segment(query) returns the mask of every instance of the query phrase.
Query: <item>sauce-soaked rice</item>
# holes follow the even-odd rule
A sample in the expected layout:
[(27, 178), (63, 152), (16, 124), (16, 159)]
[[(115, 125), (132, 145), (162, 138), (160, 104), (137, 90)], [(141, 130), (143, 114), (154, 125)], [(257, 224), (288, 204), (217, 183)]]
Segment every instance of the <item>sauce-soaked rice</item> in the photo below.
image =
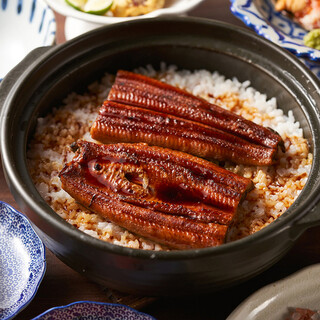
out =
[[(224, 167), (231, 171), (251, 179), (254, 183), (255, 187), (239, 207), (237, 219), (229, 231), (227, 241), (233, 241), (253, 233), (266, 226), (279, 217), (295, 200), (305, 185), (311, 167), (312, 157), (301, 129), (291, 113), (284, 115), (281, 109), (277, 109), (276, 98), (268, 100), (265, 95), (258, 92), (250, 86), (249, 82), (240, 83), (237, 79), (226, 79), (217, 72), (213, 73), (203, 70), (192, 72), (184, 70), (179, 71), (173, 66), (168, 67), (163, 64), (160, 71), (156, 72), (149, 66), (145, 69), (141, 68), (137, 71), (179, 87), (239, 114), (250, 120), (276, 130), (282, 137), (285, 144), (286, 152), (281, 154), (278, 163), (271, 167), (264, 167), (237, 165), (225, 162)], [(95, 214), (90, 212), (79, 205), (61, 188), (58, 174), (62, 169), (65, 162), (70, 161), (73, 156), (70, 145), (79, 138), (92, 141), (89, 130), (97, 115), (100, 105), (106, 97), (114, 79), (112, 75), (106, 74), (102, 80), (89, 86), (87, 92), (83, 94), (72, 93), (63, 101), (63, 105), (57, 108), (44, 118), (39, 119), (35, 134), (29, 146), (28, 157), (30, 174), (39, 192), (48, 204), (63, 218), (71, 224), (90, 235), (100, 239), (124, 246), (152, 250), (161, 250), (166, 248), (158, 244), (135, 235)]]

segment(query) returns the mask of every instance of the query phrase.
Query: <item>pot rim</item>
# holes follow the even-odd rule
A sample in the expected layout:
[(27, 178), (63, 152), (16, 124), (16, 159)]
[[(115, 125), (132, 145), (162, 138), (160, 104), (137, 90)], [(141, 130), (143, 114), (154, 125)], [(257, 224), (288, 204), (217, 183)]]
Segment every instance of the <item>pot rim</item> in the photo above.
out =
[[(16, 90), (19, 90), (28, 76), (36, 68), (44, 64), (47, 59), (81, 42), (84, 42), (94, 36), (104, 32), (105, 29), (126, 28), (133, 24), (147, 24), (155, 22), (185, 22), (202, 25), (206, 25), (222, 27), (228, 32), (236, 32), (246, 37), (249, 37), (265, 46), (269, 46), (275, 51), (300, 70), (303, 75), (308, 78), (314, 87), (320, 92), (319, 81), (314, 74), (303, 65), (298, 59), (288, 52), (267, 40), (244, 28), (234, 26), (223, 22), (201, 18), (185, 17), (163, 17), (157, 18), (131, 21), (103, 27), (89, 32), (58, 46), (51, 48), (27, 67), (14, 84), (5, 99), (1, 117), (0, 148), (0, 152), (6, 177), (22, 199), (32, 210), (45, 219), (56, 228), (64, 232), (70, 237), (94, 247), (118, 254), (132, 257), (167, 260), (168, 259), (189, 259), (207, 256), (208, 255), (222, 255), (228, 252), (235, 251), (242, 246), (249, 245), (253, 242), (260, 242), (271, 238), (289, 228), (292, 228), (305, 214), (316, 206), (320, 198), (320, 175), (319, 172), (314, 183), (314, 191), (307, 193), (305, 186), (301, 193), (292, 206), (280, 217), (268, 226), (253, 234), (241, 239), (215, 247), (196, 249), (165, 251), (154, 251), (139, 249), (128, 248), (113, 244), (100, 240), (88, 235), (72, 226), (53, 211), (48, 204), (43, 205), (36, 202), (32, 196), (28, 194), (29, 190), (25, 190), (19, 182), (19, 175), (17, 174), (15, 165), (10, 162), (10, 153), (5, 142), (8, 138), (8, 132), (6, 119), (6, 115), (10, 110), (10, 102), (14, 97)], [(313, 173), (316, 169), (318, 155), (313, 151), (314, 157), (311, 170), (306, 185), (307, 186)], [(310, 225), (306, 225), (299, 229), (299, 235)], [(315, 134), (312, 130), (313, 143), (314, 150), (316, 146), (315, 140)], [(23, 160), (23, 165), (27, 170), (26, 155)], [(298, 237), (293, 234), (293, 238)], [(310, 119), (308, 121), (310, 125)]]

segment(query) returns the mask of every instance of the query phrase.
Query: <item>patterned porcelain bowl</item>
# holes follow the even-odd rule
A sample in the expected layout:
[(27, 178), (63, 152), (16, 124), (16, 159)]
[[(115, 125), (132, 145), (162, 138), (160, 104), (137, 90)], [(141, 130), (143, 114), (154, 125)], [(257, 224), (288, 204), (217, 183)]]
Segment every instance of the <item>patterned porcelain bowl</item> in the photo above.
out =
[(318, 50), (305, 46), (303, 42), (303, 37), (306, 35), (307, 31), (289, 17), (280, 12), (275, 11), (274, 4), (276, 0), (231, 0), (231, 10), (233, 14), (241, 20), (249, 27), (256, 31), (260, 35), (295, 54), (299, 58), (320, 78), (320, 50)]
[(156, 320), (152, 316), (139, 312), (127, 306), (118, 304), (105, 303), (86, 301), (80, 301), (68, 305), (59, 307), (53, 308), (47, 311), (32, 320), (66, 320), (73, 319), (90, 320), (94, 319), (105, 320), (117, 320), (121, 319), (140, 320)]
[(0, 52), (0, 80), (18, 63), (32, 50), (37, 47), (53, 45), (55, 39), (56, 25), (53, 12), (42, 0), (0, 0), (0, 41), (1, 45)]
[(4, 320), (11, 319), (27, 306), (36, 293), (45, 272), (46, 267), (45, 256), (45, 249), (43, 243), (37, 235), (26, 217), (7, 204), (0, 201), (0, 320)]

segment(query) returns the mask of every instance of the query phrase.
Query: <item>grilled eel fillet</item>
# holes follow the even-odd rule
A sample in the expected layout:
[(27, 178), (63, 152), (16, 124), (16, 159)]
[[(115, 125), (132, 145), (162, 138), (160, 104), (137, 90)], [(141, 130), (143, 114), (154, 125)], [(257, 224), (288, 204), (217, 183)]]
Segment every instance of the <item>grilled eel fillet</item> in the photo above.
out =
[(252, 165), (270, 165), (275, 163), (278, 147), (283, 147), (283, 142), (280, 136), (272, 130), (256, 124), (234, 113), (212, 104), (185, 91), (154, 79), (127, 71), (120, 70), (117, 74), (115, 81), (96, 121), (91, 128), (91, 134), (93, 138), (102, 142), (145, 142), (149, 144), (172, 148), (209, 159), (228, 160), (238, 163)]
[(141, 142), (182, 151), (203, 158), (222, 161), (229, 160), (235, 163), (254, 165), (268, 165), (272, 164), (275, 158), (277, 149), (268, 148), (248, 142), (243, 139), (231, 134), (203, 124), (147, 109), (126, 105), (106, 100), (100, 109), (99, 114), (95, 122), (91, 128), (91, 137), (103, 143), (126, 142)]
[(135, 233), (173, 248), (182, 249), (216, 246), (224, 243), (227, 230), (236, 213), (239, 203), (253, 186), (251, 180), (239, 176), (203, 159), (198, 158), (188, 154), (173, 150), (159, 147), (152, 147), (143, 143), (133, 144), (121, 143), (117, 144), (103, 145), (85, 141), (78, 141), (74, 147), (77, 151), (73, 160), (65, 165), (60, 174), (63, 189), (85, 207), (103, 216), (109, 220)]

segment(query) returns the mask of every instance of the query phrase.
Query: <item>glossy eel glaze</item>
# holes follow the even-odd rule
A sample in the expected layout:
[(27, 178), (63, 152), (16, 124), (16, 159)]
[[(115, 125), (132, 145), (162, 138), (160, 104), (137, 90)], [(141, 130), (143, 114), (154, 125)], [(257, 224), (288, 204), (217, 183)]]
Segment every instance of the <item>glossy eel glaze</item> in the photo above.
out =
[[(201, 153), (204, 146), (194, 143), (193, 147), (189, 146), (195, 137), (207, 142), (205, 148), (214, 145), (214, 152), (207, 152), (206, 157), (212, 159), (216, 153), (218, 158), (223, 152), (226, 156), (225, 160), (236, 159), (238, 163), (260, 165), (269, 165), (274, 164), (279, 146), (283, 149), (283, 142), (279, 134), (268, 128), (263, 127), (220, 107), (210, 103), (183, 90), (162, 82), (136, 73), (120, 70), (111, 89), (107, 100), (102, 108), (100, 115), (91, 130), (91, 135), (102, 140), (117, 136), (121, 141), (134, 142), (138, 139), (133, 133), (137, 133), (134, 122), (139, 122), (140, 129), (139, 141), (155, 145), (163, 145), (156, 130), (152, 135), (153, 126), (163, 126), (161, 134), (163, 139), (167, 140), (172, 145), (184, 148), (189, 143), (188, 152), (200, 156), (205, 156)], [(115, 122), (115, 117), (122, 130), (110, 132), (108, 128), (108, 119), (110, 119), (110, 125)], [(239, 149), (226, 152), (220, 149), (228, 147), (232, 135), (232, 144)], [(111, 105), (108, 101), (119, 103), (118, 107), (122, 110), (122, 114), (114, 112), (116, 105)], [(150, 117), (146, 116), (142, 109), (149, 111)], [(178, 132), (178, 128), (183, 124), (185, 128)], [(127, 104), (141, 109), (129, 108)], [(193, 130), (184, 130), (191, 125)], [(179, 125), (173, 124), (180, 119)], [(159, 112), (157, 121), (155, 112)], [(241, 154), (240, 149), (247, 150)], [(195, 132), (194, 136), (190, 136), (191, 132)], [(222, 138), (225, 133), (226, 139)], [(244, 157), (245, 153), (249, 156)]]
[(149, 146), (143, 143), (133, 144), (120, 143), (116, 144), (102, 145), (84, 141), (79, 141), (72, 146), (76, 153), (74, 159), (64, 167), (60, 174), (63, 189), (84, 206), (132, 232), (176, 249), (200, 248), (219, 245), (224, 243), (228, 228), (234, 219), (239, 203), (253, 186), (250, 180), (232, 173), (210, 162), (185, 153), (165, 148)]
[(239, 137), (204, 124), (155, 111), (106, 100), (100, 109), (98, 116), (90, 131), (92, 138), (103, 143), (124, 142), (144, 142), (150, 145), (154, 145), (178, 150), (211, 160), (218, 160), (223, 161), (228, 160), (237, 163), (249, 165), (269, 165), (273, 163), (276, 157), (277, 151), (275, 148), (269, 148), (251, 143)]

